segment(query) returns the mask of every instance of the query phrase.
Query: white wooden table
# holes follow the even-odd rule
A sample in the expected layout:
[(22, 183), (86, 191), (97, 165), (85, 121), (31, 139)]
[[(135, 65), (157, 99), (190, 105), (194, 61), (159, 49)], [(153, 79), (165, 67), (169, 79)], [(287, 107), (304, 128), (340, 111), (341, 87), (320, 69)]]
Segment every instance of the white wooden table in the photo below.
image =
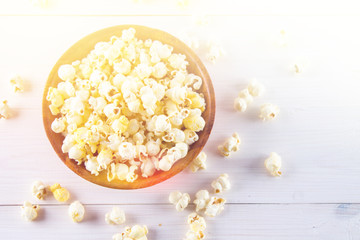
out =
[[(141, 3), (134, 3), (130, 0), (77, 0), (54, 0), (47, 9), (34, 8), (27, 0), (0, 1), (0, 99), (7, 99), (16, 114), (12, 119), (0, 121), (0, 239), (110, 239), (114, 233), (121, 232), (124, 226), (108, 226), (104, 220), (104, 214), (117, 204), (127, 213), (126, 225), (146, 224), (150, 230), (149, 239), (183, 239), (187, 230), (186, 217), (195, 207), (191, 206), (180, 214), (168, 202), (168, 194), (174, 190), (188, 192), (193, 197), (197, 190), (206, 188), (210, 190), (210, 182), (221, 173), (229, 173), (233, 187), (224, 195), (228, 203), (223, 213), (214, 219), (208, 219), (207, 239), (255, 240), (322, 239), (327, 240), (360, 239), (360, 54), (359, 9), (354, 1), (343, 1), (337, 4), (326, 1), (268, 1), (264, 0), (248, 1), (197, 1), (186, 9), (180, 9), (170, 0), (145, 0)], [(82, 37), (99, 29), (119, 24), (140, 24), (164, 30), (174, 35), (184, 31), (194, 32), (204, 43), (212, 34), (221, 38), (227, 54), (214, 65), (206, 61), (202, 49), (198, 52), (209, 70), (215, 88), (217, 108), (215, 126), (205, 149), (208, 156), (208, 169), (194, 174), (186, 171), (161, 184), (145, 189), (126, 191), (107, 189), (85, 181), (69, 170), (58, 158), (47, 140), (42, 124), (41, 105), (44, 84), (52, 67), (65, 50)], [(31, 195), (29, 187), (32, 182), (39, 179), (49, 184), (59, 182), (71, 191), (73, 200), (79, 200), (86, 205), (87, 214), (83, 223), (73, 224), (67, 214), (67, 205), (50, 200), (38, 202), (43, 209), (37, 222), (28, 223), (21, 220), (19, 206), (26, 200), (37, 202)], [(257, 99), (245, 114), (236, 113), (233, 109), (233, 99), (253, 76), (268, 87), (265, 96)], [(239, 133), (243, 141), (240, 151), (228, 159), (221, 158), (216, 150), (217, 146), (235, 130)], [(262, 162), (273, 150), (283, 156), (283, 175), (280, 179), (268, 176)], [(281, 113), (278, 120), (264, 123), (257, 118), (258, 107), (267, 101), (280, 105)], [(21, 74), (29, 83), (26, 93), (16, 95), (9, 90), (8, 77), (13, 73)], [(210, 15), (211, 21), (207, 26), (196, 26), (191, 17), (193, 13)], [(288, 33), (287, 47), (278, 47), (275, 42), (282, 28)], [(305, 63), (304, 72), (297, 76), (290, 70), (293, 63)]]

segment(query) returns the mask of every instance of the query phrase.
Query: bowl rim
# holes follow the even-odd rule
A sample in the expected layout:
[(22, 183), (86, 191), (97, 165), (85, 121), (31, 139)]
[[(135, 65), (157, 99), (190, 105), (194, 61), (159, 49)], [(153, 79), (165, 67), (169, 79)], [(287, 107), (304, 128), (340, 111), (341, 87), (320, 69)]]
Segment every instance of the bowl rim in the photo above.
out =
[[(190, 163), (201, 151), (205, 145), (211, 133), (215, 119), (216, 105), (214, 88), (210, 77), (204, 64), (193, 50), (180, 40), (169, 33), (158, 29), (140, 25), (124, 24), (100, 29), (83, 37), (70, 46), (60, 57), (53, 66), (47, 79), (44, 89), (42, 101), (42, 115), (44, 128), (48, 139), (55, 152), (63, 163), (75, 173), (85, 180), (104, 187), (116, 189), (136, 189), (150, 187), (166, 180), (174, 176), (184, 170)], [(51, 80), (52, 77), (57, 77), (58, 67), (67, 63), (62, 63), (63, 59), (72, 53), (74, 49), (86, 40), (95, 40), (101, 33), (110, 32), (114, 32), (113, 36), (127, 28), (134, 28), (136, 32), (143, 31), (149, 32), (153, 34), (158, 34), (167, 38), (175, 44), (171, 46), (180, 45), (181, 49), (181, 54), (185, 54), (189, 63), (189, 64), (195, 64), (201, 74), (201, 76), (206, 87), (207, 96), (209, 101), (206, 101), (206, 107), (205, 111), (209, 112), (204, 129), (200, 132), (199, 140), (189, 147), (189, 152), (186, 156), (175, 163), (168, 172), (160, 171), (154, 175), (157, 179), (151, 179), (154, 177), (144, 178), (139, 184), (138, 180), (132, 183), (121, 181), (114, 185), (115, 182), (101, 181), (98, 177), (93, 175), (85, 169), (84, 164), (77, 165), (74, 160), (68, 158), (68, 153), (64, 154), (56, 143), (55, 144), (54, 136), (61, 133), (54, 133), (51, 128), (51, 123), (49, 118), (56, 118), (58, 115), (53, 116), (49, 109), (49, 103), (46, 98), (51, 83), (59, 84), (59, 81)], [(109, 41), (110, 37), (106, 40), (103, 39), (97, 39), (95, 43), (102, 41)], [(192, 158), (188, 157), (190, 151), (195, 151)], [(151, 34), (148, 38), (155, 40), (164, 41), (157, 38), (154, 39)], [(200, 143), (200, 139), (202, 144), (194, 149), (192, 146)], [(179, 163), (183, 163), (180, 167), (173, 169), (176, 165), (180, 166)], [(187, 58), (191, 57), (191, 61)], [(49, 117), (46, 116), (47, 113)]]

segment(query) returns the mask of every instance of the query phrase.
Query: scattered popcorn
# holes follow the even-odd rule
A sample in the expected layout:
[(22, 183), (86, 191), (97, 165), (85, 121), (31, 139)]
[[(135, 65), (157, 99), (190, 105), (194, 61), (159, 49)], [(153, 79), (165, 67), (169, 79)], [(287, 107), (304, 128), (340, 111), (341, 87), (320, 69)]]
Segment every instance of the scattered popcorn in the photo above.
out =
[(65, 202), (70, 198), (70, 194), (68, 190), (60, 186), (60, 184), (56, 183), (57, 184), (53, 184), (50, 188), (50, 190), (53, 194), (56, 200), (60, 202)]
[(204, 152), (200, 152), (200, 153), (192, 162), (191, 161), (190, 168), (192, 172), (196, 172), (201, 169), (206, 169), (206, 162), (207, 156)]
[(220, 145), (218, 148), (220, 152), (223, 156), (227, 157), (229, 156), (231, 152), (235, 152), (239, 150), (239, 145), (240, 147), (241, 141), (239, 136), (236, 132), (234, 133), (233, 133), (232, 137), (231, 137), (226, 140), (224, 144)]
[(111, 211), (105, 214), (105, 220), (107, 224), (112, 224), (117, 225), (122, 224), (124, 223), (126, 219), (124, 211), (122, 210), (118, 207), (113, 207)]
[(62, 146), (62, 151), (78, 164), (84, 163), (86, 170), (97, 176), (103, 171), (107, 172), (108, 181), (118, 180), (122, 181), (133, 182), (141, 177), (146, 178), (154, 175), (156, 171), (169, 171), (175, 162), (186, 156), (190, 145), (199, 139), (197, 133), (203, 130), (206, 124), (202, 114), (205, 110), (206, 104), (204, 95), (196, 91), (201, 88), (203, 80), (198, 76), (187, 71), (188, 62), (185, 55), (173, 52), (173, 47), (156, 40), (148, 39), (144, 41), (135, 37), (136, 31), (132, 27), (123, 31), (121, 36), (112, 36), (109, 42), (98, 42), (94, 48), (85, 58), (60, 66), (58, 70), (58, 76), (62, 81), (55, 87), (49, 87), (46, 99), (50, 102), (49, 109), (53, 115), (58, 115), (51, 125), (52, 131), (65, 136)]
[(26, 201), (25, 201), (23, 205), (22, 207), (21, 205), (21, 217), (26, 221), (32, 221), (36, 219), (38, 215), (38, 211), (40, 210), (40, 206), (38, 205), (32, 205), (30, 202)]
[(42, 201), (47, 193), (47, 186), (45, 185), (40, 181), (34, 181), (31, 187), (32, 193), (33, 196)]
[(10, 80), (10, 83), (12, 87), (14, 92), (16, 93), (17, 92), (24, 92), (24, 84), (23, 79), (18, 75), (13, 76)]
[(281, 158), (277, 153), (273, 152), (271, 152), (269, 157), (265, 160), (265, 166), (269, 173), (274, 176), (281, 176), (282, 172), (280, 170), (282, 164), (281, 159)]
[(197, 232), (204, 231), (206, 227), (206, 223), (204, 218), (199, 215), (195, 212), (193, 212), (188, 216), (188, 220), (187, 221), (190, 226), (190, 230), (194, 232)]
[(0, 120), (1, 118), (8, 119), (11, 115), (10, 109), (7, 103), (7, 100), (3, 100), (5, 101), (0, 102)]
[(202, 210), (205, 209), (210, 199), (210, 196), (208, 191), (206, 190), (201, 190), (196, 193), (196, 198), (193, 202), (196, 206), (196, 210), (197, 212)]
[(190, 201), (190, 197), (188, 193), (182, 193), (178, 191), (175, 191), (170, 193), (169, 198), (170, 203), (174, 204), (176, 206), (176, 210), (179, 211), (183, 211), (188, 205)]
[(244, 99), (247, 105), (251, 104), (253, 101), (253, 97), (250, 93), (248, 89), (245, 89), (241, 91), (240, 92), (238, 96), (240, 98)]
[(85, 209), (83, 205), (78, 201), (74, 201), (74, 202), (70, 204), (68, 211), (68, 212), (70, 216), (74, 223), (75, 222), (81, 222), (83, 220), (85, 213)]
[(229, 179), (228, 174), (221, 174), (217, 179), (213, 181), (211, 185), (213, 188), (215, 193), (220, 193), (224, 191), (228, 190), (232, 187), (231, 186)]
[(47, 7), (48, 3), (48, 0), (30, 0), (31, 4), (34, 6), (38, 7), (43, 8)]
[(303, 65), (299, 64), (294, 64), (293, 68), (295, 73), (297, 73), (298, 74), (303, 72)]
[(259, 96), (263, 95), (264, 91), (265, 93), (265, 89), (264, 85), (255, 80), (252, 80), (248, 85), (247, 87), (248, 91), (249, 92), (251, 96), (255, 97), (259, 97)]
[(224, 51), (222, 47), (219, 43), (211, 42), (208, 44), (209, 46), (208, 52), (206, 56), (207, 60), (208, 60), (214, 64), (216, 63), (219, 57), (223, 56), (225, 52)]
[(148, 230), (147, 226), (134, 225), (133, 227), (126, 227), (124, 231), (120, 234), (120, 233), (113, 235), (113, 240), (147, 240), (147, 236)]
[(270, 103), (265, 103), (267, 104), (263, 104), (260, 108), (260, 111), (259, 118), (265, 121), (266, 120), (271, 120), (276, 118), (280, 111), (279, 107)]
[(240, 97), (236, 97), (238, 98), (235, 98), (234, 102), (234, 106), (235, 110), (239, 111), (240, 112), (245, 112), (247, 108), (248, 104), (247, 104), (246, 100)]
[(211, 197), (206, 207), (205, 211), (205, 215), (212, 217), (214, 217), (221, 213), (224, 209), (224, 206), (226, 202), (226, 200), (222, 198), (215, 197)]

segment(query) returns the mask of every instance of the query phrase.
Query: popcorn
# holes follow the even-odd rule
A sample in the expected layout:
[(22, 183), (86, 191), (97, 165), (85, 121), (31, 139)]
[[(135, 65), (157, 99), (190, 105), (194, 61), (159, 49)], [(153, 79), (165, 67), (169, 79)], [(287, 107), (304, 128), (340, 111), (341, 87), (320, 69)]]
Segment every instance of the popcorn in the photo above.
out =
[(255, 80), (253, 80), (248, 84), (247, 89), (251, 96), (256, 97), (263, 95), (264, 91), (265, 93), (265, 89), (264, 85), (263, 85), (257, 81)]
[(197, 212), (202, 210), (205, 209), (210, 199), (210, 196), (208, 191), (206, 190), (201, 190), (197, 192), (195, 196), (196, 196), (196, 198), (193, 202), (196, 206), (196, 210)]
[(70, 194), (68, 190), (65, 188), (61, 187), (61, 185), (57, 183), (54, 183), (50, 188), (50, 190), (53, 194), (55, 199), (60, 202), (65, 202), (70, 198)]
[(206, 56), (207, 60), (213, 63), (214, 65), (217, 62), (218, 58), (224, 55), (224, 51), (222, 47), (219, 43), (211, 42), (208, 45), (208, 52)]
[(200, 240), (205, 238), (205, 236), (202, 231), (198, 232), (194, 232), (190, 230), (189, 230), (186, 235), (186, 236), (185, 240)]
[(190, 201), (190, 197), (188, 193), (184, 193), (184, 194), (178, 191), (175, 191), (170, 193), (169, 198), (170, 203), (174, 204), (176, 208), (177, 211), (183, 211), (188, 205)]
[(40, 210), (40, 206), (38, 205), (32, 205), (30, 202), (26, 201), (25, 201), (23, 205), (22, 207), (21, 205), (21, 217), (26, 221), (32, 221), (36, 219), (38, 215), (38, 211)]
[(217, 179), (213, 181), (211, 185), (213, 188), (215, 193), (220, 193), (224, 191), (229, 190), (231, 187), (231, 183), (230, 185), (228, 174), (221, 174)]
[(125, 227), (125, 228), (124, 232), (113, 235), (113, 240), (147, 240), (147, 236), (146, 236), (148, 232), (147, 226), (143, 225), (144, 226), (137, 225), (132, 226), (134, 227)]
[(266, 120), (271, 120), (276, 118), (280, 111), (279, 107), (270, 103), (265, 103), (267, 104), (263, 104), (260, 108), (260, 111), (259, 118), (265, 121)]
[(293, 68), (295, 73), (298, 74), (303, 72), (303, 65), (297, 63), (295, 64), (294, 64)]
[(64, 131), (66, 127), (66, 119), (62, 117), (63, 118), (57, 118), (52, 122), (51, 127), (52, 131), (54, 131), (56, 133), (60, 133)]
[(222, 198), (215, 197), (211, 197), (206, 207), (205, 211), (205, 215), (212, 217), (214, 217), (221, 213), (224, 209), (224, 206), (226, 202), (226, 200)]
[(234, 133), (233, 133), (232, 137), (228, 138), (225, 142), (225, 143), (219, 146), (218, 149), (222, 155), (226, 157), (230, 156), (231, 151), (232, 152), (235, 152), (239, 150), (239, 145), (240, 147), (241, 141), (239, 136), (236, 132)]
[(198, 38), (194, 36), (190, 36), (189, 34), (183, 33), (181, 34), (180, 34), (179, 38), (189, 47), (194, 50), (198, 49), (199, 47), (199, 42)]
[(23, 80), (19, 75), (17, 75), (13, 76), (10, 80), (10, 83), (15, 93), (18, 92), (24, 92), (24, 88), (25, 88)]
[(190, 167), (190, 168), (192, 172), (196, 172), (200, 169), (206, 169), (206, 162), (207, 156), (204, 152), (200, 152), (200, 154), (191, 162)]
[(245, 89), (241, 91), (240, 92), (238, 96), (240, 98), (244, 99), (247, 105), (251, 104), (253, 101), (253, 97), (250, 93), (248, 89)]
[(234, 101), (234, 106), (235, 110), (236, 110), (240, 112), (245, 112), (247, 108), (248, 105), (245, 99), (240, 97), (237, 97)]
[(8, 119), (11, 115), (10, 109), (7, 103), (7, 100), (3, 100), (5, 101), (0, 102), (0, 120), (1, 118)]
[(280, 170), (282, 164), (281, 162), (281, 158), (277, 153), (273, 152), (271, 152), (269, 157), (265, 160), (265, 166), (269, 173), (274, 176), (281, 176), (282, 172)]
[(58, 70), (58, 75), (61, 80), (66, 81), (70, 81), (74, 80), (76, 74), (76, 70), (75, 69), (72, 65), (68, 64), (64, 64), (66, 65), (61, 65)]
[(123, 31), (121, 36), (112, 36), (108, 42), (98, 42), (86, 57), (61, 66), (58, 70), (58, 76), (62, 81), (55, 87), (49, 87), (46, 99), (49, 101), (49, 109), (53, 115), (58, 115), (51, 125), (52, 131), (65, 136), (62, 146), (62, 151), (79, 164), (84, 163), (86, 170), (97, 176), (104, 170), (109, 181), (116, 180), (134, 182), (140, 173), (145, 178), (155, 175), (155, 171), (169, 171), (174, 163), (187, 155), (190, 145), (199, 140), (197, 132), (202, 131), (205, 125), (205, 121), (202, 116), (206, 106), (204, 95), (197, 92), (201, 87), (203, 82), (200, 77), (187, 71), (188, 62), (185, 55), (173, 52), (173, 47), (156, 40), (140, 40), (135, 37), (135, 29), (131, 28)]
[(42, 201), (47, 193), (47, 189), (46, 185), (45, 185), (40, 181), (36, 181), (34, 182), (33, 182), (31, 187), (32, 195), (38, 199)]
[(124, 223), (126, 219), (124, 211), (122, 210), (118, 207), (113, 207), (111, 211), (107, 213), (106, 212), (105, 219), (106, 223), (109, 224), (119, 225)]
[(83, 220), (85, 213), (85, 209), (83, 205), (78, 201), (73, 201), (69, 206), (68, 212), (70, 216), (74, 223), (75, 222), (81, 222)]
[(187, 221), (190, 226), (191, 231), (196, 232), (204, 231), (206, 227), (206, 223), (204, 218), (199, 215), (195, 212), (192, 212), (188, 217)]

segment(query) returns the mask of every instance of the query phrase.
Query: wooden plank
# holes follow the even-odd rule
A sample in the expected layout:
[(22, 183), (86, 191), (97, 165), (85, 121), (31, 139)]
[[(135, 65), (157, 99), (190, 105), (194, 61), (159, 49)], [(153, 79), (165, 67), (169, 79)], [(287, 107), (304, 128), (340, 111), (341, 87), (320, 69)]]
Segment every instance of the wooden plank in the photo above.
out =
[[(206, 239), (252, 240), (269, 239), (273, 240), (284, 239), (333, 240), (358, 239), (360, 235), (359, 220), (360, 205), (356, 204), (285, 205), (279, 204), (246, 204), (244, 205), (227, 205), (224, 211), (221, 215), (211, 219), (207, 218)], [(19, 206), (0, 206), (0, 232), (3, 239), (70, 239), (110, 239), (114, 233), (121, 232), (126, 225), (143, 224), (147, 225), (149, 229), (148, 239), (183, 239), (187, 230), (186, 217), (192, 211), (193, 206), (180, 213), (176, 212), (173, 206), (167, 205), (120, 205), (126, 214), (127, 220), (125, 224), (120, 226), (110, 226), (105, 223), (104, 216), (112, 207), (111, 205), (86, 205), (86, 215), (84, 221), (77, 224), (72, 222), (67, 213), (67, 206), (41, 206), (41, 212), (38, 220), (30, 223), (21, 220)]]
[[(360, 168), (358, 164), (359, 144), (360, 97), (358, 93), (360, 72), (357, 64), (360, 51), (358, 44), (360, 37), (355, 30), (359, 17), (318, 18), (314, 17), (219, 17), (207, 28), (191, 27), (191, 31), (198, 32), (204, 42), (211, 33), (222, 36), (228, 54), (215, 65), (206, 63), (215, 87), (217, 104), (217, 114), (213, 131), (205, 150), (209, 157), (207, 170), (196, 174), (185, 172), (162, 184), (151, 188), (133, 191), (119, 191), (98, 187), (81, 179), (64, 166), (55, 154), (47, 140), (42, 127), (41, 110), (42, 91), (48, 74), (59, 56), (72, 44), (86, 34), (111, 25), (125, 23), (143, 24), (162, 29), (174, 34), (187, 29), (191, 21), (189, 17), (0, 17), (0, 30), (2, 34), (0, 49), (0, 96), (9, 100), (16, 112), (16, 117), (7, 121), (0, 120), (0, 148), (2, 152), (0, 174), (0, 204), (19, 204), (30, 197), (29, 187), (33, 180), (39, 179), (49, 184), (59, 182), (70, 189), (73, 195), (87, 203), (97, 204), (106, 203), (166, 203), (169, 191), (180, 190), (194, 195), (197, 190), (209, 187), (211, 181), (223, 172), (229, 173), (234, 188), (225, 195), (230, 203), (335, 203), (344, 202), (359, 203)], [(237, 114), (232, 107), (232, 103), (237, 94), (246, 84), (249, 77), (256, 77), (267, 86), (267, 92), (263, 98), (257, 99), (245, 114)], [(234, 131), (238, 131), (243, 140), (241, 150), (230, 159), (224, 159), (218, 155), (216, 147)], [(280, 179), (270, 177), (263, 168), (263, 161), (272, 150), (283, 156), (284, 176)], [(263, 123), (256, 118), (259, 105), (268, 101), (278, 104), (282, 110), (279, 119), (273, 122)], [(14, 94), (9, 91), (7, 76), (12, 72), (22, 74), (31, 84), (31, 89), (23, 94)], [(299, 56), (310, 61), (303, 74), (297, 77), (292, 74), (288, 67)], [(289, 33), (289, 45), (285, 48), (276, 47), (272, 38), (283, 26)], [(224, 27), (238, 22), (237, 31)], [(203, 49), (197, 53), (204, 59)]]

